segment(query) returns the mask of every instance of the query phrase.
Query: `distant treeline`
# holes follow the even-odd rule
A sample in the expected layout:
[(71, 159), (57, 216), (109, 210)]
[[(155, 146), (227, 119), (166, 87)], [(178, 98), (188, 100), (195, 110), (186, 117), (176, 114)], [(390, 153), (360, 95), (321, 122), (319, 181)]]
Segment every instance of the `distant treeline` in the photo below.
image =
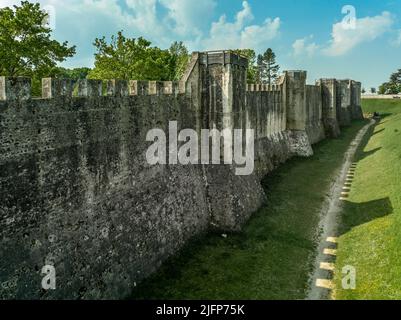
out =
[(396, 94), (401, 93), (401, 69), (398, 69), (398, 71), (394, 72), (390, 77), (389, 81), (382, 84), (379, 88), (379, 94)]

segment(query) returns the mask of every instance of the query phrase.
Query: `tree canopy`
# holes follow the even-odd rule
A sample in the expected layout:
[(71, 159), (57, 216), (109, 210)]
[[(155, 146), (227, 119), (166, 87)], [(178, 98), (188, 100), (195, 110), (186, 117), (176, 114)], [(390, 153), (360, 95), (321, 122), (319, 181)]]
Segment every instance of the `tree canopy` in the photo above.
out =
[(276, 62), (276, 56), (272, 49), (268, 48), (263, 54), (258, 55), (257, 60), (257, 80), (262, 83), (270, 85), (276, 82), (279, 76), (279, 71), (280, 67)]
[(34, 4), (27, 1), (22, 1), (20, 6), (8, 7), (0, 9), (0, 74), (7, 76), (33, 76), (34, 73), (40, 73), (45, 74), (54, 68), (58, 63), (75, 54), (75, 46), (69, 47), (67, 42), (61, 43), (50, 38), (52, 30), (44, 23), (49, 15), (45, 11), (41, 9), (39, 4)]
[(279, 71), (280, 67), (276, 62), (276, 56), (272, 49), (268, 48), (265, 53), (257, 56), (254, 50), (250, 49), (238, 49), (233, 51), (236, 53), (242, 55), (248, 58), (249, 63), (247, 73), (247, 83), (257, 83), (272, 84), (276, 82), (279, 76)]
[(94, 45), (97, 51), (95, 55), (95, 68), (89, 72), (88, 78), (105, 79), (117, 79), (156, 80), (164, 81), (168, 80), (176, 80), (180, 79), (187, 65), (189, 58), (188, 52), (182, 42), (177, 42), (173, 43), (169, 50), (163, 50), (157, 47), (151, 46), (151, 42), (141, 37), (137, 39), (124, 37), (122, 30), (116, 36), (112, 36), (110, 42), (107, 42), (105, 37), (95, 40)]
[(173, 71), (172, 74), (173, 78), (171, 79), (176, 81), (180, 80), (184, 73), (188, 65), (190, 58), (189, 52), (183, 43), (184, 42), (174, 42), (171, 46), (169, 50), (169, 51), (171, 55), (171, 66)]
[(88, 75), (91, 70), (90, 68), (84, 67), (68, 69), (68, 68), (59, 67), (55, 72), (55, 76), (56, 78), (65, 79), (71, 79), (75, 80), (82, 79), (86, 79)]
[(46, 23), (48, 20), (48, 15), (45, 11), (41, 9), (38, 3), (34, 4), (23, 0), (19, 6), (7, 7), (0, 9), (0, 75), (4, 76), (15, 77), (21, 76), (32, 78), (32, 93), (39, 96), (41, 92), (41, 80), (43, 77), (56, 76), (58, 72), (57, 64), (64, 61), (75, 54), (75, 46), (69, 46), (67, 41), (61, 43), (51, 38), (52, 31)]
[(250, 49), (236, 49), (238, 50), (234, 50), (234, 52), (240, 55), (244, 56), (248, 59), (247, 80), (248, 83), (256, 83), (257, 81), (257, 75), (256, 58), (256, 54), (254, 50)]
[(397, 94), (401, 92), (401, 69), (399, 69), (391, 75), (389, 81), (382, 84), (379, 88), (379, 94)]

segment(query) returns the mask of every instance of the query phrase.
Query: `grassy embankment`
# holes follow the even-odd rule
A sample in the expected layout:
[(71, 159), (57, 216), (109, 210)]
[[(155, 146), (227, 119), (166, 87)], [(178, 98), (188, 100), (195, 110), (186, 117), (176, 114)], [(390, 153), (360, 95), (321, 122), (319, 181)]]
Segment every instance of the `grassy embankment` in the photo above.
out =
[[(401, 299), (401, 136), (401, 102), (396, 100), (363, 100), (363, 107), (365, 112), (372, 112), (377, 111), (383, 114), (383, 118), (371, 131), (366, 137), (363, 144), (357, 154), (355, 160), (358, 164), (349, 197), (345, 204), (340, 229), (339, 246), (336, 267), (337, 266), (335, 299)], [(345, 290), (341, 288), (341, 270), (346, 264), (356, 268), (356, 290)]]
[(268, 197), (268, 205), (255, 214), (241, 234), (229, 234), (227, 238), (214, 234), (210, 234), (190, 243), (178, 256), (169, 260), (158, 273), (140, 285), (130, 298), (139, 299), (300, 299), (305, 298), (309, 273), (312, 268), (316, 246), (314, 237), (319, 220), (319, 211), (325, 196), (325, 192), (329, 187), (334, 172), (341, 167), (345, 151), (358, 131), (367, 122), (361, 121), (353, 124), (350, 128), (344, 129), (341, 138), (333, 140), (326, 140), (315, 146), (315, 155), (308, 159), (293, 159), (283, 165), (271, 175), (265, 179), (264, 183)]

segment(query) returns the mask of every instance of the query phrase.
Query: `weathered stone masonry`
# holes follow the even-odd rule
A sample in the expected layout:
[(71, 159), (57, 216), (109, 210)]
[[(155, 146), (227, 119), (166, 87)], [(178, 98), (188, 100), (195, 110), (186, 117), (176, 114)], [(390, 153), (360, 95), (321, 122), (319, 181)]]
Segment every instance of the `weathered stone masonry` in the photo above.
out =
[[(107, 95), (102, 94), (102, 81), (82, 80), (77, 83), (67, 80), (43, 79), (43, 98), (30, 98), (30, 79), (0, 78), (0, 298), (83, 299), (98, 298), (121, 298), (129, 295), (134, 285), (156, 270), (165, 259), (177, 252), (190, 238), (211, 228), (237, 231), (266, 200), (259, 181), (263, 176), (293, 156), (308, 156), (313, 153), (311, 145), (329, 136), (338, 136), (341, 125), (347, 125), (351, 119), (361, 118), (360, 99), (360, 82), (322, 79), (314, 86), (306, 85), (306, 71), (286, 71), (277, 85), (246, 84), (247, 60), (230, 52), (194, 53), (182, 82), (107, 81)], [(232, 166), (149, 166), (144, 158), (148, 144), (145, 139), (147, 131), (156, 127), (167, 131), (169, 121), (178, 120), (179, 129), (236, 128), (255, 129), (255, 174), (243, 177), (235, 176)], [(57, 290), (45, 292), (41, 289), (42, 267), (48, 264), (56, 267)]]

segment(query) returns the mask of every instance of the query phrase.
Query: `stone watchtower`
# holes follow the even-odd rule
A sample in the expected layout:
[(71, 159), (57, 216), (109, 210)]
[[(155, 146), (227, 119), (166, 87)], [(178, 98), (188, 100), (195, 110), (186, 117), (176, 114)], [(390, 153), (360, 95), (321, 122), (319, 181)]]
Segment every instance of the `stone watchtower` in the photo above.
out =
[(320, 85), (322, 89), (322, 105), (323, 123), (325, 128), (326, 136), (334, 138), (338, 137), (340, 134), (340, 128), (337, 119), (337, 96), (336, 92), (337, 88), (337, 83), (336, 79), (320, 79), (317, 83), (317, 85)]
[(230, 51), (210, 51), (208, 52), (197, 52), (193, 53), (189, 68), (183, 78), (183, 82), (185, 82), (187, 95), (191, 98), (192, 106), (197, 113), (201, 116), (202, 122), (197, 127), (202, 129), (215, 128), (219, 130), (226, 128), (242, 127), (240, 122), (245, 120), (234, 115), (245, 111), (246, 89), (247, 72), (248, 60), (244, 57), (238, 55)]
[[(182, 80), (186, 83), (186, 94), (190, 98), (193, 111), (198, 113), (200, 121), (196, 124), (198, 129), (216, 129), (220, 131), (227, 128), (234, 129), (246, 128), (247, 119), (246, 112), (246, 93), (248, 60), (244, 57), (238, 55), (231, 51), (194, 52), (188, 69)], [(233, 165), (208, 165), (203, 167), (206, 182), (208, 187), (207, 196), (209, 204), (212, 226), (226, 230), (238, 230), (249, 217), (251, 213), (257, 210), (264, 201), (264, 193), (256, 175), (246, 176), (235, 176)], [(239, 196), (231, 197), (234, 192)]]
[(286, 71), (285, 74), (284, 92), (283, 93), (285, 101), (286, 106), (287, 118), (287, 130), (306, 131), (306, 85), (307, 71)]

